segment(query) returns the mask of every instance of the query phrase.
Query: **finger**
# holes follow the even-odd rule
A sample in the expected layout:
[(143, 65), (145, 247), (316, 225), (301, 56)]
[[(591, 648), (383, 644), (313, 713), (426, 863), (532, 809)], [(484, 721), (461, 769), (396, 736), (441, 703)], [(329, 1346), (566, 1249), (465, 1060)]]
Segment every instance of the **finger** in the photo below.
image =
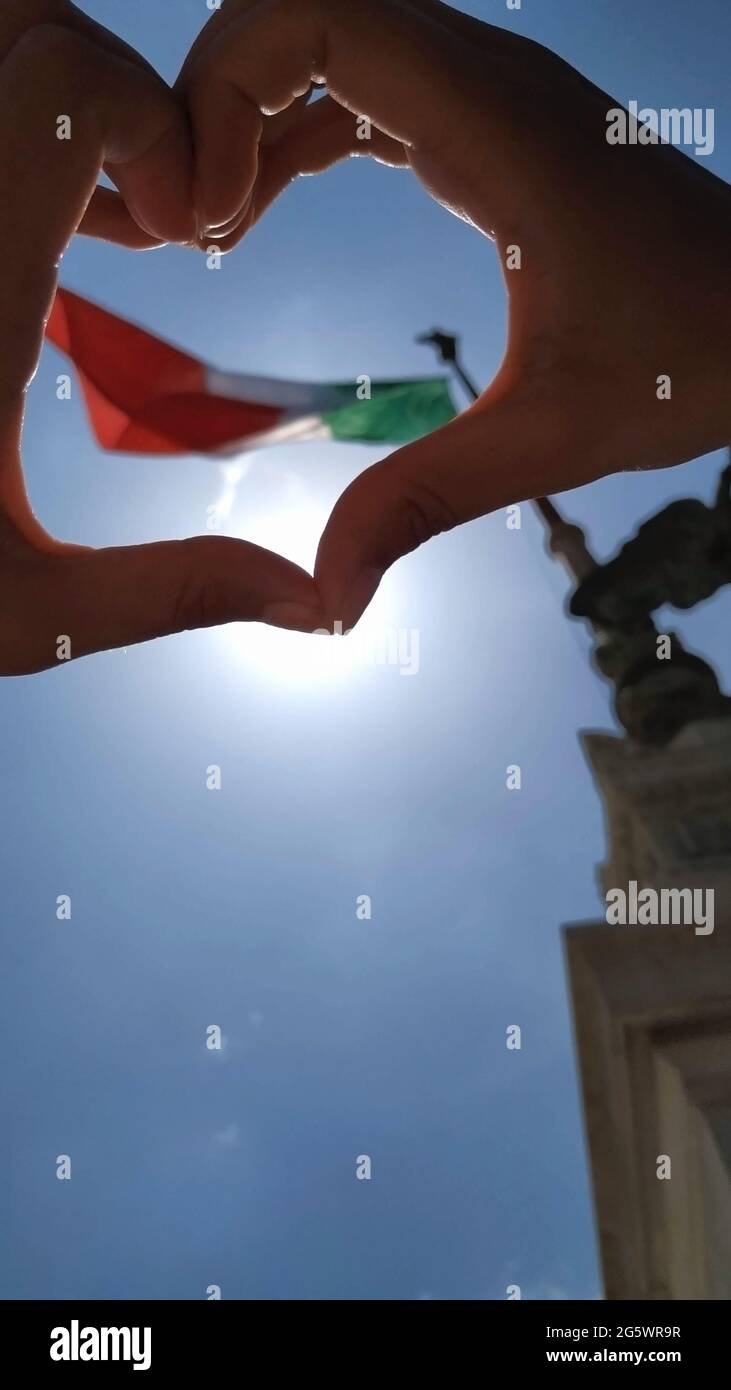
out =
[(99, 186), (95, 189), (78, 228), (79, 233), (98, 239), (105, 240), (135, 250), (155, 249), (165, 244), (162, 240), (145, 231), (133, 217), (120, 194), (114, 190)]
[[(472, 48), (430, 17), (397, 0), (356, 0), (343, 7), (324, 0), (263, 0), (233, 20), (195, 58), (186, 72), (185, 87), (194, 135), (203, 219), (210, 226), (223, 226), (245, 206), (257, 178), (262, 116), (283, 112), (316, 81), (325, 81), (334, 100), (354, 113), (368, 117), (379, 130), (413, 150), (443, 149), (449, 143), (462, 147), (476, 123), (469, 86), (484, 64), (474, 65)], [(225, 149), (231, 174), (224, 197), (220, 187)]]
[[(265, 147), (274, 143), (296, 123), (302, 113), (306, 110), (315, 90), (312, 84), (308, 89), (295, 99), (289, 107), (275, 115), (266, 118), (262, 134), (261, 145)], [(312, 104), (317, 104), (321, 98)]]
[[(189, 50), (175, 85), (176, 92), (184, 92), (188, 73), (199, 57), (212, 42), (224, 34), (230, 24), (250, 12), (260, 0), (224, 0), (211, 16)], [(299, 107), (307, 103), (312, 91), (311, 87), (299, 97), (290, 109), (268, 119), (265, 124), (262, 137), (262, 143), (270, 143), (278, 138), (297, 117)]]
[(562, 489), (583, 483), (579, 463), (566, 473), (570, 445), (566, 438), (565, 411), (517, 389), (502, 396), (499, 378), (477, 405), (427, 438), (400, 450), (360, 475), (339, 499), (322, 535), (314, 575), (330, 622), (341, 620), (347, 630), (358, 621), (391, 564), (437, 535), (508, 504), (541, 495), (560, 476)]
[[(243, 206), (239, 206), (239, 196), (231, 197), (233, 164), (228, 157), (200, 167), (194, 181), (194, 204), (197, 210), (198, 244), (206, 250), (210, 240), (227, 244), (221, 248), (229, 251), (252, 222), (248, 215), (254, 201), (254, 197), (247, 198)], [(273, 117), (265, 118), (261, 130), (257, 158), (256, 189), (269, 148), (281, 139), (297, 122), (301, 113), (306, 109), (309, 92), (296, 99), (288, 109)], [(199, 209), (213, 205), (220, 207), (235, 205), (237, 209), (233, 215), (221, 224), (205, 227), (206, 218)], [(241, 229), (239, 237), (233, 238), (231, 234)]]
[[(198, 244), (206, 250), (210, 241), (220, 243), (223, 250), (230, 250), (254, 221), (249, 215), (255, 200), (252, 194), (240, 207), (236, 184), (232, 178), (233, 164), (229, 154), (221, 151), (221, 157), (212, 161), (209, 154), (200, 158), (194, 185), (194, 203), (197, 210)], [(275, 146), (289, 130), (296, 125), (301, 114), (307, 110), (309, 92), (296, 99), (288, 109), (273, 117), (266, 118), (261, 125), (256, 161), (255, 193), (271, 146)], [(233, 215), (220, 224), (206, 226), (207, 217), (199, 209), (212, 207), (236, 207)], [(323, 101), (318, 101), (315, 106), (321, 106)]]
[[(144, 231), (130, 214), (121, 196), (101, 186), (94, 194), (78, 230), (83, 234), (117, 243), (131, 249), (150, 249), (164, 244), (163, 240)], [(152, 65), (137, 51), (112, 32), (77, 9), (73, 4), (69, 4), (58, 14), (58, 22), (94, 44), (96, 48), (137, 67), (158, 87), (165, 87)], [(23, 15), (23, 28), (28, 22)]]
[(178, 80), (184, 82), (187, 74), (192, 66), (213, 41), (219, 38), (231, 24), (253, 9), (260, 0), (223, 0), (211, 15), (189, 49)]
[(0, 668), (3, 674), (25, 674), (57, 665), (60, 639), (67, 638), (62, 659), (74, 659), (94, 652), (131, 645), (174, 633), (234, 622), (265, 622), (288, 630), (313, 631), (324, 627), (324, 616), (312, 578), (290, 562), (252, 544), (223, 537), (199, 537), (190, 540), (59, 555), (40, 555), (34, 550), (19, 578), (14, 579), (14, 603), (0, 619)]
[(306, 109), (277, 142), (264, 152), (260, 177), (255, 192), (257, 212), (261, 212), (279, 189), (299, 175), (310, 175), (322, 172), (344, 158), (353, 156), (370, 157), (394, 167), (402, 167), (409, 163), (404, 144), (390, 137), (365, 118), (352, 112), (328, 95)]
[[(420, 12), (423, 16), (439, 23), (461, 38), (492, 53), (511, 53), (520, 48), (525, 49), (526, 40), (521, 36), (479, 20), (437, 0), (404, 0), (408, 7)], [(189, 51), (179, 78), (184, 81), (187, 73), (208, 46), (216, 39), (222, 36), (230, 25), (253, 9), (260, 0), (226, 0), (208, 21)], [(276, 116), (275, 121), (283, 119)]]
[(280, 194), (299, 176), (319, 174), (348, 156), (369, 157), (392, 167), (403, 167), (408, 164), (408, 157), (403, 145), (372, 126), (365, 126), (363, 120), (327, 96), (306, 108), (275, 143), (260, 151), (259, 172), (248, 207), (227, 226), (216, 229), (211, 237), (227, 252), (251, 229)]
[[(242, 222), (245, 212), (242, 199), (237, 194), (241, 179), (232, 180), (235, 156), (233, 151), (223, 148), (215, 140), (196, 150), (197, 169), (194, 190), (194, 204), (198, 213), (199, 241), (204, 245), (211, 239), (221, 240)], [(232, 23), (248, 13), (259, 0), (226, 0), (209, 20), (190, 49), (175, 85), (174, 91), (184, 102), (188, 100), (188, 73), (213, 42), (223, 37)], [(313, 89), (310, 83), (287, 109), (258, 123), (259, 144), (264, 147), (274, 142), (296, 121), (300, 111), (307, 103)], [(227, 121), (226, 101), (231, 94), (224, 92), (220, 95), (219, 115), (223, 126)], [(235, 121), (241, 118), (241, 104), (234, 97), (230, 111)], [(242, 172), (251, 186), (251, 166), (249, 162)], [(217, 214), (210, 214), (210, 208), (218, 208)]]
[[(159, 82), (160, 78), (153, 66), (133, 47), (125, 42), (116, 34), (88, 16), (75, 5), (66, 1), (60, 7), (56, 2), (48, 6), (47, 23), (58, 24), (78, 34), (99, 49), (106, 51), (109, 55), (135, 65)], [(16, 37), (20, 36), (28, 29), (28, 16), (23, 12)]]
[[(52, 165), (64, 165), (77, 180), (81, 159), (105, 169), (122, 194), (129, 210), (150, 234), (162, 240), (189, 240), (195, 230), (191, 208), (192, 158), (186, 118), (165, 83), (144, 65), (119, 57), (65, 26), (43, 25), (30, 30), (7, 57), (0, 70), (0, 90), (5, 111), (13, 110), (13, 102), (20, 103), (15, 125), (34, 142), (38, 166), (31, 169), (30, 177), (52, 173)], [(60, 129), (63, 118), (68, 118), (66, 129)], [(83, 189), (85, 202), (92, 190)], [(22, 110), (24, 126), (17, 124)], [(38, 189), (36, 203), (44, 196)]]
[(192, 219), (188, 207), (190, 171), (183, 118), (169, 93), (142, 69), (98, 51), (86, 40), (57, 26), (40, 26), (18, 42), (0, 68), (0, 128), (5, 133), (0, 148), (0, 318), (13, 349), (0, 359), (0, 392), (5, 399), (21, 396), (36, 366), (46, 316), (52, 300), (58, 263), (90, 200), (101, 165), (109, 159), (128, 207), (160, 239), (192, 234)]

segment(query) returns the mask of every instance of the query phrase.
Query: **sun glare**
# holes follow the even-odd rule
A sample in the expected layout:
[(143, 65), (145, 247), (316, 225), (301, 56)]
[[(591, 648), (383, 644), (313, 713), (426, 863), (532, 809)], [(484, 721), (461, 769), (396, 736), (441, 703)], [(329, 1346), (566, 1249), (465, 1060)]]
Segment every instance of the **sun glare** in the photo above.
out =
[[(383, 597), (379, 594), (352, 636), (336, 635), (329, 637), (288, 632), (261, 624), (234, 624), (222, 630), (222, 638), (229, 653), (233, 652), (254, 673), (278, 684), (297, 685), (332, 683), (356, 677), (370, 658), (384, 623)], [(318, 543), (328, 517), (328, 508), (317, 504), (298, 489), (280, 511), (262, 510), (249, 514), (247, 518), (225, 528), (227, 533), (276, 551), (312, 573)]]

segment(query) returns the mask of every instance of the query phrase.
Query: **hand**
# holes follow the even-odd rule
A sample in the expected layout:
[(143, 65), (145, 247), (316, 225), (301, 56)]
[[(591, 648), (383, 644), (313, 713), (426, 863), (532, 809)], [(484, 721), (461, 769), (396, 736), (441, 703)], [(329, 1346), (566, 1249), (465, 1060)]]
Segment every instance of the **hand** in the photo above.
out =
[[(319, 548), (315, 577), (329, 617), (355, 623), (392, 562), (434, 535), (511, 502), (583, 484), (616, 470), (673, 465), (725, 444), (731, 435), (730, 271), (731, 194), (725, 185), (670, 146), (609, 146), (605, 113), (616, 104), (555, 55), (530, 41), (461, 14), (434, 0), (228, 0), (194, 45), (176, 87), (188, 102), (196, 152), (196, 202), (225, 250), (234, 244), (292, 178), (324, 169), (345, 155), (369, 153), (385, 163), (410, 167), (435, 199), (495, 240), (509, 294), (509, 335), (503, 364), (477, 403), (454, 422), (369, 469), (349, 487), (334, 509)], [(291, 113), (315, 82), (327, 84), (328, 97)], [(357, 116), (373, 122), (372, 142), (357, 140)], [(659, 376), (671, 377), (672, 400), (657, 399)], [(289, 122), (262, 137), (262, 115)], [(520, 247), (521, 269), (511, 269), (510, 247)]]
[(68, 42), (74, 35), (85, 41), (77, 51), (88, 56), (90, 46), (99, 59), (116, 59), (115, 70), (120, 81), (129, 65), (133, 70), (127, 77), (131, 99), (137, 91), (157, 92), (159, 101), (165, 103), (168, 111), (168, 123), (159, 149), (147, 152), (144, 163), (137, 169), (128, 162), (121, 166), (111, 150), (102, 168), (122, 192), (122, 197), (105, 188), (94, 190), (83, 216), (81, 231), (140, 248), (159, 245), (169, 240), (187, 242), (195, 237), (197, 230), (191, 199), (191, 158), (190, 141), (184, 120), (173, 110), (167, 86), (138, 53), (81, 12), (68, 0), (5, 0), (0, 15), (0, 64), (4, 64), (18, 40), (37, 38), (42, 45), (48, 39), (48, 26), (59, 27)]
[[(2, 47), (4, 30), (0, 28), (0, 337), (0, 674), (22, 674), (53, 666), (68, 653), (59, 638), (69, 637), (71, 658), (173, 632), (235, 620), (266, 620), (285, 627), (315, 628), (324, 624), (312, 578), (286, 560), (243, 542), (213, 537), (119, 549), (95, 550), (65, 545), (49, 536), (32, 513), (25, 490), (20, 457), (20, 436), (26, 389), (36, 369), (46, 320), (55, 291), (58, 262), (86, 211), (102, 167), (111, 173), (127, 204), (152, 237), (188, 239), (195, 234), (190, 192), (190, 154), (185, 119), (165, 85), (146, 68), (71, 26), (39, 23)], [(57, 120), (62, 114), (71, 120), (71, 139), (57, 139)]]

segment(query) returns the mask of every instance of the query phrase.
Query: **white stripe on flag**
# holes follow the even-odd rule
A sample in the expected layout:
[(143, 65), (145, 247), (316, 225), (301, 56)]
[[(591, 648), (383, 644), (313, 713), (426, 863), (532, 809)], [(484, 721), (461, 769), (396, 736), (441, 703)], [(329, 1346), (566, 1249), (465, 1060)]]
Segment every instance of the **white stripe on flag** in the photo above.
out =
[(247, 436), (241, 440), (221, 446), (216, 452), (220, 457), (236, 456), (262, 448), (321, 440), (332, 440), (332, 431), (319, 415), (302, 416), (298, 414), (293, 417), (289, 415), (283, 418), (280, 424), (268, 430), (252, 435)]
[(343, 405), (343, 394), (331, 386), (223, 372), (207, 366), (204, 370), (205, 387), (208, 393), (229, 399), (260, 405), (267, 405), (294, 414), (320, 414)]

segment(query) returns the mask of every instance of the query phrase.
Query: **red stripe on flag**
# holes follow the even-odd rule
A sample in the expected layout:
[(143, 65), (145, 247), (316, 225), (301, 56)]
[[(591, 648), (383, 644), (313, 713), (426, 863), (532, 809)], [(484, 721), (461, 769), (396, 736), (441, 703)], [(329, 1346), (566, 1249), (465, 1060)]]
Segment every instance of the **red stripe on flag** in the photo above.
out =
[(95, 437), (104, 449), (126, 452), (180, 454), (190, 452), (211, 452), (274, 426), (283, 415), (280, 408), (213, 396), (205, 390), (205, 368), (201, 362), (142, 329), (67, 290), (59, 288), (46, 330), (47, 339), (74, 361), (78, 371)]

